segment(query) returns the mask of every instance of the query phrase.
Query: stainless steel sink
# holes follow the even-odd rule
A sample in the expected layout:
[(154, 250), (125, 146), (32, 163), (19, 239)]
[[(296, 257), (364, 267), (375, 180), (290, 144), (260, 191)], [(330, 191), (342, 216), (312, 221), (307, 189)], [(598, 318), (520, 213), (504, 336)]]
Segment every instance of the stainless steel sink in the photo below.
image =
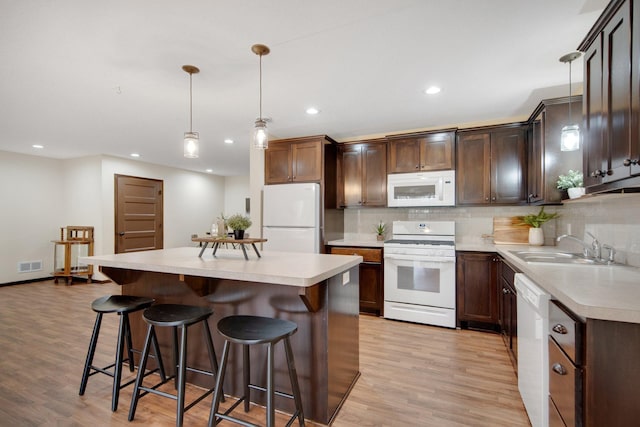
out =
[(581, 254), (561, 252), (528, 251), (510, 251), (511, 253), (528, 263), (540, 263), (563, 264), (590, 265), (607, 265), (607, 262), (598, 261), (590, 258), (586, 258)]

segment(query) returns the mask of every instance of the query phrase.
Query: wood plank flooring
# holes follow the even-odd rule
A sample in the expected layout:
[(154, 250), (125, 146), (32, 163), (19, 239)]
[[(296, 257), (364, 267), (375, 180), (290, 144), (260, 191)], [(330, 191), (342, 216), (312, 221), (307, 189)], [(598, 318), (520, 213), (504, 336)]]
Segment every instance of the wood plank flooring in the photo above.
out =
[[(470, 331), (460, 331), (360, 316), (360, 369), (362, 374), (333, 424), (334, 427), (392, 426), (529, 426), (528, 420), (518, 391), (516, 378), (499, 335)], [(114, 284), (76, 284), (68, 286), (47, 281), (0, 288), (0, 425), (23, 426), (175, 426), (175, 403), (166, 399), (150, 395), (140, 399), (134, 422), (127, 421), (132, 386), (121, 390), (119, 410), (114, 413), (110, 411), (111, 378), (101, 375), (91, 376), (84, 396), (78, 396), (79, 384), (95, 314), (90, 308), (91, 301), (101, 295), (119, 293), (120, 287)], [(117, 315), (104, 317), (94, 364), (108, 365), (113, 359), (117, 329)], [(207, 424), (211, 400), (210, 396), (185, 414), (185, 426), (203, 426)], [(247, 419), (264, 425), (264, 409), (254, 406)], [(187, 402), (201, 390), (188, 385)], [(279, 413), (276, 423), (283, 426), (288, 417)]]

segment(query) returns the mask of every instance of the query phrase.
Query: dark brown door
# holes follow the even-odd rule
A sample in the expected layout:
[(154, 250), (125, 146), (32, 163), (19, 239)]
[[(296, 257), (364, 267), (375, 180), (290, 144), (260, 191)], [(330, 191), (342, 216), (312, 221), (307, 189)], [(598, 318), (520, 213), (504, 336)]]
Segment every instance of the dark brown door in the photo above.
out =
[(366, 206), (386, 206), (387, 200), (387, 191), (386, 184), (387, 176), (386, 169), (387, 157), (386, 144), (382, 143), (374, 144), (363, 144), (362, 151), (362, 195), (363, 201)]
[(394, 173), (415, 172), (419, 171), (420, 163), (420, 150), (418, 142), (416, 139), (400, 139), (389, 141), (389, 173)]
[(289, 143), (277, 143), (275, 144), (271, 144), (265, 153), (265, 184), (273, 184), (286, 183), (291, 181), (291, 161), (292, 163), (290, 145)]
[(319, 141), (314, 141), (310, 142), (293, 143), (291, 146), (292, 172), (292, 180), (299, 182), (321, 181), (322, 177), (322, 143)]
[(454, 169), (454, 132), (432, 134), (420, 139), (420, 160), (421, 158), (420, 170), (424, 171)]
[(158, 249), (163, 249), (163, 182), (159, 180), (148, 179), (115, 174), (115, 202), (116, 206), (115, 219), (115, 253), (120, 253)]
[(362, 147), (359, 145), (351, 146), (343, 146), (341, 149), (341, 172), (344, 179), (343, 186), (343, 206), (358, 206), (362, 204), (362, 191), (361, 187), (362, 167), (361, 153)]

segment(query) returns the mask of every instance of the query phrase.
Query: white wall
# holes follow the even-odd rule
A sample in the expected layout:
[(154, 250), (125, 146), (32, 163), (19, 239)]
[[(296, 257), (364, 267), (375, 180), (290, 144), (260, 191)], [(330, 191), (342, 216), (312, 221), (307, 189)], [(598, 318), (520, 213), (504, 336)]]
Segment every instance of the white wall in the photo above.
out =
[[(0, 221), (0, 234), (4, 243), (0, 248), (0, 283), (26, 281), (50, 276), (53, 269), (53, 240), (59, 238), (60, 228), (67, 225), (86, 225), (95, 227), (95, 254), (114, 253), (114, 175), (118, 174), (163, 180), (164, 186), (164, 244), (166, 248), (192, 245), (190, 234), (203, 234), (209, 230), (212, 222), (225, 209), (225, 181), (224, 177), (155, 165), (133, 160), (99, 156), (68, 160), (59, 160), (0, 151), (0, 195), (2, 202)], [(17, 262), (43, 260), (43, 270), (35, 273), (17, 273)], [(230, 180), (233, 191), (240, 191), (242, 179)], [(242, 208), (248, 189), (248, 183), (243, 192)]]
[[(59, 238), (60, 226), (64, 223), (65, 211), (64, 203), (66, 199), (64, 190), (63, 168), (59, 160), (0, 151), (0, 199), (2, 203), (0, 218), (0, 234), (2, 242), (0, 246), (0, 283), (28, 280), (50, 276), (53, 269), (53, 245), (51, 241)], [(43, 271), (30, 273), (17, 273), (18, 262), (43, 260)]]

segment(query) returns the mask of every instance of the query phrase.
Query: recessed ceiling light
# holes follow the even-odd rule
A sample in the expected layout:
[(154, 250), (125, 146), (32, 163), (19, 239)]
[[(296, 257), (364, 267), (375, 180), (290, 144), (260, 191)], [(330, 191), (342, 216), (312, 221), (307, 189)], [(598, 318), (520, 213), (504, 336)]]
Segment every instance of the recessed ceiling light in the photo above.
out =
[(140, 157), (140, 154), (138, 153), (131, 153), (130, 156), (136, 158)]
[(233, 141), (235, 140), (228, 138), (224, 140), (224, 143), (227, 144), (232, 144), (235, 142)]
[(32, 147), (36, 149), (43, 149), (44, 147), (43, 145), (37, 144), (33, 144)]
[(321, 111), (314, 107), (310, 107), (305, 110), (308, 115), (315, 115), (319, 113)]
[(208, 173), (212, 173), (213, 171), (213, 169), (206, 169), (207, 174)]
[(428, 88), (425, 91), (426, 94), (430, 94), (430, 95), (439, 93), (441, 90), (441, 88), (436, 86), (432, 86)]

